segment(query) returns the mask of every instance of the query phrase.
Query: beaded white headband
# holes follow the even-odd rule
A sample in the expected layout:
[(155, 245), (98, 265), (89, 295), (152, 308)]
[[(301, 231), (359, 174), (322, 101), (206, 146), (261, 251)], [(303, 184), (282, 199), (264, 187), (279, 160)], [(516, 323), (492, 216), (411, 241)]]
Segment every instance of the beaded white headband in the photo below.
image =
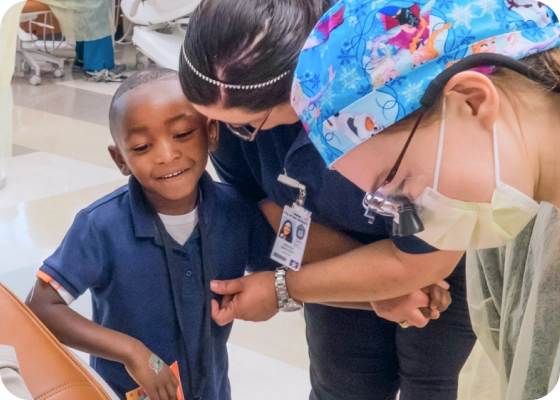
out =
[(204, 75), (195, 68), (187, 57), (185, 51), (183, 43), (182, 50), (183, 58), (191, 70), (200, 78), (212, 84), (226, 89), (247, 90), (259, 89), (273, 84), (277, 82), (286, 76), (287, 76), (290, 70), (286, 71), (277, 77), (265, 82), (257, 84), (249, 85), (237, 85), (225, 83), (208, 77)]

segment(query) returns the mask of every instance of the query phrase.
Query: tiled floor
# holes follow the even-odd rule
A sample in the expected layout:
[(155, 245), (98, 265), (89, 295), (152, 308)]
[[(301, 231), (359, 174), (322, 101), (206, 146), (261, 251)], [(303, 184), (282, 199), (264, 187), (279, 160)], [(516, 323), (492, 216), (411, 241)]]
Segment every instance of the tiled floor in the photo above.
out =
[[(106, 150), (111, 141), (108, 128), (107, 113), (111, 96), (119, 85), (112, 83), (89, 83), (82, 80), (80, 75), (72, 75), (68, 69), (66, 76), (57, 80), (45, 75), (41, 86), (32, 87), (25, 78), (14, 78), (12, 84), (14, 95), (14, 118), (13, 157), (10, 161), (7, 185), (0, 193), (0, 280), (22, 298), (26, 296), (35, 279), (34, 275), (42, 260), (53, 252), (61, 241), (75, 214), (82, 208), (126, 182), (114, 166)], [(280, 315), (265, 323), (236, 322), (229, 344), (231, 364), (230, 368), (234, 399), (245, 400), (307, 400), (310, 387), (308, 373), (309, 362), (305, 340), (305, 328), (302, 316), (298, 313)], [(461, 374), (460, 400), (492, 400), (498, 398), (493, 391), (494, 371), (478, 346)], [(72, 305), (76, 310), (86, 316), (91, 317), (91, 298), (86, 294)], [(118, 60), (131, 66), (134, 62), (134, 48), (128, 47), (117, 51)]]

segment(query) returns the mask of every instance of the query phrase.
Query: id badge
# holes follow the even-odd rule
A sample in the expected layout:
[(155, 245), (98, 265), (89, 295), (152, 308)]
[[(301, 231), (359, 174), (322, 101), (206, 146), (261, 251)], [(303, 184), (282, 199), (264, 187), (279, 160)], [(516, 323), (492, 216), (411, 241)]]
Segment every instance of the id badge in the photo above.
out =
[(271, 259), (298, 272), (301, 267), (309, 230), (311, 221), (311, 212), (295, 204), (290, 207), (285, 205), (280, 226), (271, 255)]

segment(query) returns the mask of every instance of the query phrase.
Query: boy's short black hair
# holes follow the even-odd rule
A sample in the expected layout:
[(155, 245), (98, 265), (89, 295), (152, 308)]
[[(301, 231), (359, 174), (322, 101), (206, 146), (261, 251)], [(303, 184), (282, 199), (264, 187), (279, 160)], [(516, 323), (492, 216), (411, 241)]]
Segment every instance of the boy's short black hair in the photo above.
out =
[(144, 84), (159, 80), (177, 79), (178, 75), (177, 71), (166, 68), (155, 68), (151, 69), (146, 69), (135, 73), (128, 78), (119, 86), (112, 99), (109, 111), (109, 125), (111, 134), (114, 140), (116, 135), (115, 118), (116, 118), (114, 106), (115, 102), (127, 92)]

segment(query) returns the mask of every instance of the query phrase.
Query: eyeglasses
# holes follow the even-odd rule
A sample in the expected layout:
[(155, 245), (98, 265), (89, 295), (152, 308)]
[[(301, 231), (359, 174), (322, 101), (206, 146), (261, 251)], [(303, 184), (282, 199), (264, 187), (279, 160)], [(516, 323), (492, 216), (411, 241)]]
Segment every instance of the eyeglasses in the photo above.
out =
[(409, 135), (407, 140), (400, 154), (388, 175), (382, 184), (377, 191), (378, 192), (386, 186), (392, 182), (397, 173), (405, 154), (414, 135), (424, 115), (424, 112), (421, 112), (414, 125), (410, 134)]
[[(365, 215), (368, 219), (368, 223), (373, 223), (376, 214), (388, 216), (393, 216), (396, 210), (395, 206), (411, 203), (404, 198), (400, 199), (390, 199), (383, 193), (383, 189), (393, 181), (397, 173), (405, 154), (414, 135), (425, 113), (422, 111), (416, 121), (401, 152), (389, 173), (381, 185), (372, 193), (366, 193), (363, 201), (363, 205), (366, 210)], [(398, 205), (393, 201), (398, 200)]]
[(226, 123), (226, 125), (231, 132), (236, 136), (245, 141), (253, 141), (268, 119), (268, 118), (272, 111), (271, 108), (267, 113), (265, 117), (260, 126), (252, 131), (248, 129), (246, 125), (237, 125)]

